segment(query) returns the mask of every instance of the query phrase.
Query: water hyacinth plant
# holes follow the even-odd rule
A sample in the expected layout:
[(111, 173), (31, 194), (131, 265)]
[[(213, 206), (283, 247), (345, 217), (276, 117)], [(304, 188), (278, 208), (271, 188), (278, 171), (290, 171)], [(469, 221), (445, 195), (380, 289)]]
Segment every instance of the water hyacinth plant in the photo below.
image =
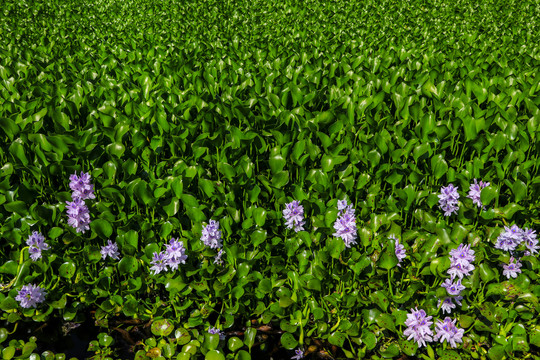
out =
[(202, 232), (201, 241), (203, 241), (204, 245), (213, 249), (221, 248), (223, 246), (221, 237), (223, 233), (219, 229), (219, 222), (214, 220), (210, 220), (208, 225), (204, 226)]
[(481, 194), (481, 190), (486, 187), (490, 185), (490, 183), (481, 181), (478, 183), (477, 179), (474, 179), (474, 184), (471, 184), (470, 187), (469, 192), (467, 197), (473, 200), (473, 203), (477, 205), (479, 207), (485, 210), (485, 206), (482, 204), (480, 196)]
[(444, 216), (451, 216), (452, 214), (456, 214), (459, 209), (458, 201), (459, 203), (459, 197), (458, 188), (453, 186), (453, 184), (449, 184), (448, 186), (441, 188), (441, 194), (438, 195), (439, 199), (439, 204), (440, 208), (444, 211)]
[(287, 206), (283, 211), (283, 216), (286, 222), (285, 222), (287, 229), (292, 229), (296, 232), (304, 230), (305, 221), (304, 218), (304, 209), (302, 205), (300, 205), (299, 201), (295, 200), (285, 205)]
[(355, 210), (351, 204), (347, 204), (346, 200), (338, 201), (338, 217), (334, 224), (335, 234), (334, 232), (333, 236), (341, 238), (344, 242), (346, 247), (350, 247), (356, 243), (357, 233), (356, 221), (355, 216)]
[(80, 175), (78, 177), (76, 172), (70, 176), (70, 182), (69, 186), (72, 191), (72, 199), (79, 199), (83, 200), (90, 199), (95, 199), (94, 186), (91, 182), (91, 178), (89, 173), (85, 173), (81, 171)]
[(426, 346), (427, 342), (431, 342), (433, 339), (433, 333), (431, 329), (432, 321), (431, 322), (432, 316), (427, 316), (426, 312), (422, 309), (414, 308), (416, 309), (411, 309), (411, 313), (407, 314), (407, 319), (405, 322), (407, 329), (404, 330), (403, 335), (407, 337), (407, 341), (412, 339), (417, 343), (419, 347)]
[[(538, 41), (534, 41), (540, 22), (537, 1), (346, 1), (159, 1), (145, 0), (33, 1), (5, 0), (0, 15), (0, 351), (5, 359), (99, 359), (266, 360), (270, 359), (537, 360), (540, 350), (540, 266), (537, 233), (540, 225)], [(29, 241), (34, 230), (43, 235)]]
[(507, 277), (508, 279), (512, 278), (516, 278), (521, 271), (522, 264), (516, 259), (513, 258), (515, 257), (510, 257), (509, 263), (503, 265), (504, 271), (503, 270), (503, 275)]
[(45, 301), (45, 298), (47, 294), (45, 290), (39, 286), (34, 285), (32, 284), (28, 284), (23, 286), (19, 291), (17, 297), (16, 295), (15, 300), (20, 302), (20, 306), (24, 308), (37, 307), (37, 305)]
[(67, 206), (68, 224), (74, 228), (75, 228), (77, 233), (83, 233), (90, 229), (90, 216), (89, 209), (81, 198), (76, 198), (71, 202), (66, 202)]
[(113, 259), (118, 260), (120, 255), (118, 249), (118, 245), (110, 240), (108, 240), (108, 244), (106, 246), (102, 246), (100, 252), (102, 256), (102, 259), (105, 260), (108, 256), (112, 258)]
[(29, 237), (26, 242), (29, 247), (30, 258), (34, 261), (36, 261), (42, 257), (42, 251), (49, 250), (49, 245), (45, 241), (45, 237), (40, 233), (34, 230)]
[(440, 341), (441, 343), (445, 341), (449, 343), (452, 348), (457, 348), (457, 343), (461, 343), (463, 342), (462, 338), (464, 334), (464, 329), (458, 328), (456, 325), (456, 319), (452, 320), (450, 317), (445, 317), (444, 321), (438, 320), (435, 326), (436, 328), (436, 332), (434, 338), (435, 341)]

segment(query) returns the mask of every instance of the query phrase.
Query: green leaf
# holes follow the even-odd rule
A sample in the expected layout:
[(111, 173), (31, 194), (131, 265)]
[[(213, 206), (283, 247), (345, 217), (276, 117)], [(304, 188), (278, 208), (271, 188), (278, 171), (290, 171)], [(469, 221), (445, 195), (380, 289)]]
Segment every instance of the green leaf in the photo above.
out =
[(66, 278), (72, 278), (76, 271), (76, 266), (73, 262), (69, 261), (67, 262), (65, 262), (60, 266), (59, 271), (59, 275)]
[(481, 201), (484, 206), (486, 206), (490, 204), (493, 199), (498, 198), (499, 193), (498, 189), (493, 186), (487, 186), (481, 190)]
[(442, 176), (446, 174), (448, 170), (448, 166), (442, 154), (439, 154), (431, 158), (431, 167), (432, 173), (435, 177), (436, 179), (440, 179)]
[(287, 171), (281, 171), (277, 173), (272, 177), (272, 185), (276, 187), (277, 188), (281, 188), (286, 185), (289, 181), (289, 172)]
[(330, 344), (340, 347), (343, 347), (344, 341), (345, 343), (346, 338), (345, 334), (344, 334), (340, 332), (333, 332), (328, 338), (328, 342), (329, 340)]
[(250, 352), (255, 340), (257, 332), (257, 331), (255, 328), (249, 327), (245, 330), (244, 337), (244, 344), (247, 345)]
[(377, 318), (376, 321), (379, 326), (386, 329), (396, 332), (395, 324), (394, 319), (390, 314), (385, 313), (381, 313)]
[(230, 337), (228, 341), (228, 349), (233, 352), (235, 352), (244, 346), (244, 345), (241, 339), (235, 336), (231, 337)]
[(223, 353), (218, 350), (212, 350), (207, 353), (205, 357), (205, 360), (225, 360), (225, 357)]
[(174, 328), (174, 327), (169, 320), (165, 319), (159, 319), (161, 320), (156, 320), (152, 323), (151, 328), (152, 333), (156, 336), (167, 336), (173, 332)]
[(120, 261), (118, 264), (119, 273), (123, 275), (127, 274), (135, 273), (138, 269), (138, 264), (139, 266), (137, 259), (131, 256), (124, 256)]
[(295, 338), (294, 335), (288, 332), (286, 332), (282, 334), (281, 339), (281, 343), (284, 348), (290, 350), (294, 349), (298, 346), (298, 342)]
[(93, 220), (90, 224), (91, 229), (98, 235), (102, 238), (105, 239), (109, 239), (113, 232), (113, 230), (112, 226), (107, 220), (101, 219), (95, 219), (97, 220)]

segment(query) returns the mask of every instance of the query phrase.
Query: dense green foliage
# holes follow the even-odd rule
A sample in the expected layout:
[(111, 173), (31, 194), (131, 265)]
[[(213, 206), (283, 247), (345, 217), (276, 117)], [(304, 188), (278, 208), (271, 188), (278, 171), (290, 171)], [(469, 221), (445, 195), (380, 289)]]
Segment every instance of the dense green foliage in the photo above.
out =
[[(0, 329), (3, 358), (31, 356), (42, 333), (36, 327), (55, 318), (68, 322), (96, 321), (102, 332), (90, 348), (99, 358), (116, 357), (113, 342), (122, 332), (132, 337), (147, 322), (145, 341), (133, 347), (138, 359), (161, 356), (165, 358), (250, 359), (254, 350), (261, 358), (275, 350), (269, 345), (279, 340), (284, 349), (304, 348), (311, 358), (396, 358), (404, 354), (428, 359), (511, 358), (538, 358), (540, 344), (538, 258), (528, 255), (518, 278), (506, 281), (500, 266), (510, 255), (492, 247), (505, 224), (539, 229), (540, 104), (539, 9), (535, 1), (312, 1), (238, 0), (201, 1), (145, 0), (31, 1), (5, 0), (0, 11), (0, 190), (0, 308), (9, 328), (27, 326), (38, 339), (8, 340), (7, 330)], [(448, 252), (463, 242), (471, 244), (477, 255), (473, 275), (464, 280), (465, 300), (451, 315), (467, 331), (457, 353), (436, 342), (421, 350), (402, 336), (407, 310), (417, 306), (436, 319), (445, 317), (436, 306), (449, 263)], [(68, 227), (64, 201), (70, 201), (69, 174), (90, 171), (97, 198), (87, 202), (92, 215), (91, 231), (81, 234)], [(359, 244), (347, 250), (333, 235), (338, 199), (349, 198), (356, 208)], [(188, 261), (175, 272), (150, 275), (150, 260), (172, 237), (181, 239), (187, 248)], [(211, 219), (219, 220), (224, 236), (224, 266), (212, 263), (217, 251), (204, 248), (200, 240), (202, 227)], [(48, 290), (47, 301), (36, 309), (22, 309), (14, 299), (23, 284), (38, 283)], [(460, 188), (461, 206), (458, 214), (446, 219), (437, 205), (440, 188), (451, 182)], [(284, 228), (282, 208), (294, 198), (305, 207), (306, 231), (297, 234)], [(51, 249), (33, 263), (24, 244), (32, 231), (43, 232)], [(482, 211), (465, 196), (474, 178), (492, 183), (481, 194), (487, 211)], [(110, 239), (118, 243), (122, 260), (101, 260), (100, 248)], [(399, 268), (389, 234), (397, 234), (409, 255)], [(225, 342), (206, 331), (216, 325), (228, 335)]]

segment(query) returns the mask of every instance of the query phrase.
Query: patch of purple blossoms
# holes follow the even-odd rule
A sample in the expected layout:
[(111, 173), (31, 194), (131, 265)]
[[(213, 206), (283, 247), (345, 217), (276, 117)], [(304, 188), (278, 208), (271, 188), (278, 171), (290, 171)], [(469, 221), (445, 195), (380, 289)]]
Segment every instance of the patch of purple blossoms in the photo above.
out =
[(85, 231), (90, 229), (89, 225), (90, 223), (90, 215), (89, 210), (83, 200), (79, 198), (75, 198), (72, 202), (66, 202), (67, 206), (68, 224), (77, 230), (75, 231), (84, 233)]
[(411, 313), (407, 315), (407, 320), (404, 322), (407, 327), (404, 332), (404, 336), (407, 336), (407, 340), (413, 339), (417, 342), (419, 347), (426, 346), (426, 342), (431, 342), (432, 340), (433, 333), (430, 327), (434, 323), (431, 321), (432, 317), (430, 316), (426, 316), (426, 312), (422, 309), (418, 310), (417, 308), (415, 309), (411, 309)]
[(446, 279), (444, 283), (441, 286), (446, 289), (448, 294), (450, 295), (454, 295), (455, 296), (460, 295), (461, 291), (465, 289), (465, 286), (461, 285), (461, 279), (454, 283), (451, 279)]
[(112, 258), (113, 259), (118, 260), (120, 255), (118, 249), (118, 245), (110, 240), (108, 240), (108, 245), (104, 246), (102, 246), (100, 251), (103, 261), (108, 256)]
[(44, 302), (47, 294), (44, 289), (38, 286), (31, 284), (22, 287), (22, 289), (18, 291), (18, 295), (15, 298), (15, 300), (20, 302), (21, 307), (25, 308), (36, 307), (40, 303)]
[(395, 241), (395, 254), (398, 259), (398, 263), (397, 266), (401, 267), (401, 264), (402, 260), (406, 258), (406, 252), (405, 247), (401, 244), (399, 243), (399, 239), (394, 235), (393, 234), (389, 236), (389, 238)]
[(158, 274), (162, 271), (166, 271), (167, 269), (168, 264), (168, 260), (165, 253), (163, 252), (159, 253), (155, 252), (153, 254), (153, 260), (151, 261), (151, 265), (154, 265), (149, 269), (152, 271), (153, 275), (157, 275)]
[(508, 264), (503, 265), (504, 271), (503, 270), (503, 275), (507, 277), (508, 279), (512, 278), (516, 278), (518, 275), (518, 273), (521, 273), (521, 269), (520, 269), (522, 265), (518, 260), (513, 257), (511, 257)]
[(185, 255), (185, 249), (183, 243), (172, 238), (167, 246), (166, 244), (165, 256), (167, 260), (166, 264), (173, 270), (177, 269), (179, 264), (185, 264), (186, 258), (187, 260), (187, 255)]
[(29, 237), (26, 242), (29, 247), (30, 258), (34, 261), (36, 261), (43, 256), (41, 252), (49, 249), (49, 245), (45, 241), (45, 237), (40, 233), (34, 230)]
[(457, 305), (461, 306), (461, 300), (464, 298), (461, 296), (457, 296), (455, 297), (447, 297), (442, 301), (442, 305), (440, 300), (439, 298), (437, 307), (441, 306), (440, 307), (444, 314), (445, 313), (451, 313), (451, 311), (457, 306), (454, 304), (454, 300), (455, 301)]
[(454, 187), (453, 184), (450, 184), (446, 187), (441, 187), (441, 194), (438, 195), (439, 199), (439, 204), (440, 208), (444, 211), (444, 216), (451, 216), (452, 214), (457, 212), (459, 208), (458, 201), (459, 200), (458, 187)]
[(77, 176), (76, 172), (70, 176), (70, 182), (69, 186), (73, 192), (72, 195), (72, 199), (79, 199), (83, 200), (88, 199), (95, 199), (94, 190), (94, 185), (90, 183), (91, 178), (89, 173), (85, 173), (81, 171), (80, 176)]
[(538, 245), (538, 239), (537, 241), (536, 231), (528, 228), (525, 228), (522, 233), (523, 240), (527, 249), (528, 249), (525, 253), (526, 256), (532, 255), (537, 253), (540, 248)]
[(303, 231), (304, 230), (303, 226), (305, 225), (304, 214), (304, 209), (302, 205), (300, 205), (299, 201), (295, 200), (287, 204), (285, 209), (283, 211), (283, 216), (286, 221), (286, 227), (289, 229), (294, 229), (295, 232)]
[(219, 222), (214, 220), (210, 220), (208, 225), (204, 226), (202, 232), (201, 240), (202, 240), (205, 246), (208, 246), (213, 249), (220, 248), (222, 247), (221, 237), (222, 233), (219, 229)]
[(524, 241), (523, 232), (518, 226), (514, 224), (510, 227), (504, 226), (505, 231), (501, 233), (497, 239), (497, 243), (495, 244), (495, 248), (500, 249), (506, 251), (514, 251), (519, 244)]
[(446, 317), (443, 321), (439, 320), (436, 324), (436, 333), (434, 337), (434, 341), (440, 340), (441, 343), (446, 340), (452, 348), (457, 348), (457, 343), (461, 343), (463, 342), (462, 338), (464, 333), (464, 329), (458, 328), (455, 323), (456, 319), (452, 320), (450, 317)]
[(464, 276), (469, 276), (471, 272), (476, 268), (471, 264), (475, 259), (475, 252), (471, 249), (471, 245), (460, 244), (458, 248), (454, 249), (449, 252), (451, 263), (450, 267), (447, 272), (453, 280), (456, 276), (457, 277), (462, 280)]
[(352, 205), (347, 205), (347, 200), (338, 201), (338, 211), (339, 209), (338, 217), (334, 224), (334, 228), (336, 231), (333, 235), (340, 238), (344, 241), (345, 245), (347, 248), (356, 243), (357, 233), (356, 221), (355, 216), (355, 210)]
[(483, 210), (486, 207), (482, 204), (480, 194), (481, 196), (481, 190), (486, 187), (490, 185), (490, 183), (481, 181), (478, 184), (477, 179), (474, 179), (474, 184), (471, 184), (470, 187), (469, 192), (467, 197), (473, 200), (473, 203), (482, 208)]
[(299, 360), (303, 358), (304, 358), (304, 354), (303, 350), (299, 349), (296, 349), (295, 352), (295, 356), (294, 356), (290, 359), (295, 360)]

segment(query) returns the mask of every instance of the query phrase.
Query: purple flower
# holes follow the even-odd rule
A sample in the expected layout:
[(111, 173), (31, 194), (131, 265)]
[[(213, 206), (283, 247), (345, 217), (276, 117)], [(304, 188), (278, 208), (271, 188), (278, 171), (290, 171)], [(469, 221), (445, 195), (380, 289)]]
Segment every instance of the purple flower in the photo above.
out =
[(336, 237), (340, 237), (345, 243), (345, 247), (350, 247), (352, 244), (356, 244), (357, 230), (356, 225), (355, 218), (346, 212), (342, 216), (338, 218), (334, 224), (334, 228), (336, 231), (333, 235)]
[(398, 238), (394, 235), (393, 234), (389, 236), (389, 238), (394, 240), (395, 242), (395, 254), (398, 259), (398, 263), (397, 266), (401, 267), (400, 263), (401, 265), (402, 260), (406, 258), (406, 252), (405, 247), (401, 244), (399, 242)]
[(40, 232), (34, 231), (29, 237), (26, 242), (29, 247), (30, 258), (34, 261), (36, 261), (43, 256), (42, 255), (41, 252), (49, 249), (49, 245), (45, 243), (45, 238)]
[(451, 266), (447, 271), (447, 273), (451, 276), (451, 280), (457, 277), (461, 280), (464, 276), (468, 276), (472, 274), (471, 273), (475, 268), (473, 264), (467, 263), (463, 265), (459, 263), (454, 263), (456, 264), (451, 264)]
[(217, 328), (215, 327), (211, 327), (208, 329), (208, 333), (213, 334), (219, 334), (220, 341), (221, 340), (225, 340), (225, 334)]
[(186, 258), (187, 260), (187, 255), (185, 255), (185, 249), (183, 243), (172, 238), (167, 246), (166, 246), (165, 255), (167, 259), (167, 264), (172, 270), (176, 270), (179, 264), (185, 264)]
[(465, 276), (469, 276), (471, 272), (476, 268), (470, 263), (475, 260), (474, 250), (470, 249), (470, 245), (460, 244), (458, 248), (450, 251), (450, 255), (451, 265), (447, 272), (451, 277), (453, 279), (458, 276), (460, 280)]
[(90, 183), (91, 179), (89, 173), (85, 173), (81, 172), (80, 176), (76, 176), (76, 172), (70, 176), (70, 182), (69, 186), (73, 192), (72, 195), (72, 199), (79, 199), (83, 200), (88, 199), (94, 199), (95, 197), (93, 190), (94, 186)]
[(345, 247), (349, 247), (353, 244), (356, 244), (357, 232), (356, 222), (355, 215), (355, 210), (351, 205), (347, 205), (346, 200), (338, 201), (338, 210), (340, 210), (338, 217), (334, 224), (334, 228), (336, 231), (333, 235), (336, 237), (340, 237), (345, 243)]
[(220, 248), (222, 247), (221, 238), (221, 232), (219, 229), (219, 222), (214, 220), (210, 220), (208, 225), (203, 227), (201, 239), (205, 245), (213, 249)]
[(217, 264), (222, 265), (223, 263), (223, 262), (222, 258), (221, 258), (223, 254), (223, 250), (221, 249), (220, 249), (214, 259), (214, 264)]
[(108, 245), (104, 246), (101, 247), (101, 251), (102, 259), (104, 260), (108, 256), (118, 261), (119, 257), (118, 245), (110, 240), (108, 240)]
[(90, 229), (89, 225), (90, 223), (90, 216), (88, 208), (82, 199), (77, 198), (70, 202), (66, 202), (67, 205), (68, 224), (77, 230), (75, 231), (84, 233), (85, 231)]
[(444, 216), (449, 216), (453, 213), (457, 213), (459, 207), (458, 205), (459, 195), (457, 191), (459, 187), (454, 187), (453, 184), (450, 184), (446, 187), (441, 187), (441, 194), (438, 195), (439, 199), (439, 204), (440, 208), (444, 211)]
[(515, 257), (511, 257), (509, 263), (502, 266), (504, 267), (503, 275), (505, 275), (509, 280), (512, 276), (512, 278), (516, 278), (521, 271), (520, 269), (522, 265), (519, 261), (513, 258)]
[(299, 349), (296, 349), (295, 352), (295, 356), (294, 356), (290, 359), (295, 360), (299, 360), (303, 358), (304, 358), (304, 354), (303, 350)]
[(462, 337), (464, 333), (464, 329), (458, 328), (455, 323), (456, 319), (453, 320), (447, 316), (444, 320), (444, 322), (439, 320), (436, 324), (436, 333), (434, 337), (435, 342), (440, 339), (441, 343), (446, 340), (450, 344), (452, 348), (456, 348), (457, 346), (456, 342), (462, 343)]
[(511, 227), (504, 226), (505, 231), (501, 233), (497, 239), (497, 243), (495, 244), (495, 248), (500, 249), (506, 251), (514, 251), (519, 244), (524, 241), (523, 232), (516, 224)]
[(300, 205), (299, 201), (295, 200), (287, 204), (285, 209), (283, 211), (283, 216), (286, 221), (286, 225), (288, 229), (292, 229), (296, 232), (304, 230), (303, 226), (305, 225), (304, 216), (304, 209), (302, 205)]
[(446, 279), (444, 283), (441, 286), (446, 289), (448, 294), (451, 295), (460, 295), (461, 291), (465, 289), (465, 286), (461, 285), (461, 279), (454, 283), (450, 279)]
[(15, 300), (20, 302), (21, 307), (25, 308), (36, 307), (38, 306), (36, 305), (45, 301), (45, 297), (47, 294), (44, 289), (38, 286), (32, 285), (34, 284), (30, 284), (22, 287), (22, 289), (18, 291), (18, 295), (15, 298)]
[(450, 251), (449, 254), (451, 257), (452, 262), (458, 264), (467, 264), (473, 262), (475, 259), (475, 251), (471, 249), (471, 245), (470, 244), (468, 245), (460, 244), (458, 248)]
[(151, 261), (151, 265), (153, 265), (150, 269), (154, 275), (167, 270), (168, 260), (165, 253), (161, 252), (161, 253), (154, 252), (153, 255), (153, 260)]
[(446, 297), (442, 302), (442, 306), (441, 304), (441, 300), (439, 298), (438, 303), (438, 307), (440, 306), (441, 310), (442, 308), (443, 313), (448, 312), (446, 313), (451, 313), (452, 309), (453, 309), (457, 306), (453, 303), (452, 297)]
[(525, 228), (522, 233), (522, 237), (528, 250), (525, 254), (527, 256), (538, 253), (538, 249), (540, 248), (538, 245), (538, 239), (537, 241), (536, 231), (531, 229)]
[(480, 183), (477, 182), (477, 179), (474, 179), (474, 184), (471, 184), (470, 187), (469, 192), (467, 197), (473, 200), (473, 203), (482, 208), (485, 209), (485, 206), (482, 205), (480, 194), (481, 196), (481, 190), (486, 187), (490, 185), (490, 184), (491, 183), (487, 182), (480, 181)]
[(407, 319), (404, 324), (408, 327), (404, 332), (404, 336), (408, 336), (407, 340), (413, 339), (417, 342), (419, 347), (426, 346), (426, 341), (431, 343), (433, 334), (430, 326), (434, 323), (429, 320), (433, 317), (427, 316), (424, 310), (420, 310), (416, 309), (411, 309), (411, 314), (407, 314)]

